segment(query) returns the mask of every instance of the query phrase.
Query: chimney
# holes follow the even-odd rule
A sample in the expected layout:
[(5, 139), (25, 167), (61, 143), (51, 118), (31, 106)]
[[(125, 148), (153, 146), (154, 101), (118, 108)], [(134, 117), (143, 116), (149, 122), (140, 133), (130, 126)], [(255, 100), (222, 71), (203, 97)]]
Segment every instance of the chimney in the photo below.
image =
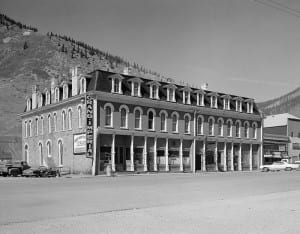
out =
[(36, 109), (37, 107), (37, 97), (38, 99), (37, 95), (38, 89), (38, 85), (33, 85), (32, 88), (32, 109)]
[(80, 67), (79, 66), (75, 66), (75, 67), (71, 69), (72, 79), (72, 96), (74, 96), (78, 95), (79, 87), (79, 71)]
[(206, 90), (208, 89), (208, 83), (205, 83), (201, 85), (201, 89)]

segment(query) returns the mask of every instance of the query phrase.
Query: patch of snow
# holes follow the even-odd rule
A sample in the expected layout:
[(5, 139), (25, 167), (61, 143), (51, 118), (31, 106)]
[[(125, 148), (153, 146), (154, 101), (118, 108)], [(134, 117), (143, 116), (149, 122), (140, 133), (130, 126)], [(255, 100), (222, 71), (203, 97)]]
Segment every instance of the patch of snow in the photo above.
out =
[(3, 43), (8, 43), (11, 39), (11, 37), (7, 37), (3, 39)]
[(23, 36), (27, 36), (31, 34), (31, 31), (24, 31), (23, 34)]

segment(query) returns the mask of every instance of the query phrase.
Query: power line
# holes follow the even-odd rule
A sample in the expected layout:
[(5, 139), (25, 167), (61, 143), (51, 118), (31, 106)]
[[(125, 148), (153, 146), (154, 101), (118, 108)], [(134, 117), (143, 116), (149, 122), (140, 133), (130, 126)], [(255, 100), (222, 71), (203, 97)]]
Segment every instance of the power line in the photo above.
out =
[(271, 7), (275, 9), (286, 13), (294, 16), (300, 18), (300, 11), (297, 10), (283, 4), (275, 1), (273, 0), (253, 0), (253, 1), (269, 7)]

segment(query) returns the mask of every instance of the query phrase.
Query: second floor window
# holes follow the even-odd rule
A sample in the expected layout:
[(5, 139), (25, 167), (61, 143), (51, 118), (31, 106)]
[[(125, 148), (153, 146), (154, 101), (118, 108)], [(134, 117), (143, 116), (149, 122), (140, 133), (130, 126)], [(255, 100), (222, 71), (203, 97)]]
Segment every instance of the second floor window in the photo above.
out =
[(141, 129), (141, 111), (137, 109), (136, 111), (135, 109), (135, 129)]
[(139, 83), (138, 82), (134, 82), (133, 85), (133, 96), (140, 96), (139, 93)]
[(249, 124), (247, 123), (245, 123), (244, 128), (244, 134), (245, 138), (249, 138)]
[(121, 128), (127, 128), (127, 112), (125, 108), (122, 108), (121, 111)]
[(238, 137), (239, 139), (240, 135), (240, 124), (238, 121), (236, 124), (236, 137)]
[(156, 85), (152, 85), (152, 91), (151, 95), (152, 93), (151, 98), (155, 99), (158, 99), (158, 87)]
[(198, 135), (202, 135), (203, 133), (203, 121), (201, 117), (198, 117), (197, 124), (197, 133)]
[(219, 120), (218, 123), (218, 134), (219, 136), (223, 136), (223, 124), (222, 120)]
[(253, 124), (252, 128), (253, 132), (252, 136), (255, 140), (257, 137), (257, 128), (256, 124)]
[(232, 125), (230, 121), (228, 121), (227, 124), (227, 136), (230, 136), (231, 138), (232, 134)]
[(177, 115), (174, 114), (172, 117), (172, 132), (178, 132), (178, 119)]
[(184, 121), (185, 125), (184, 132), (188, 134), (189, 132), (190, 134), (190, 120), (188, 116), (185, 116)]
[(165, 113), (161, 113), (161, 131), (166, 131), (166, 114)]
[(112, 110), (110, 106), (107, 106), (105, 109), (105, 126), (112, 126)]
[(210, 136), (214, 135), (214, 123), (213, 119), (209, 119), (208, 125), (209, 129), (209, 135), (212, 135)]
[(217, 97), (215, 96), (211, 96), (211, 107), (213, 108), (217, 108)]
[(148, 129), (150, 130), (154, 130), (154, 115), (152, 111), (149, 111), (148, 116)]

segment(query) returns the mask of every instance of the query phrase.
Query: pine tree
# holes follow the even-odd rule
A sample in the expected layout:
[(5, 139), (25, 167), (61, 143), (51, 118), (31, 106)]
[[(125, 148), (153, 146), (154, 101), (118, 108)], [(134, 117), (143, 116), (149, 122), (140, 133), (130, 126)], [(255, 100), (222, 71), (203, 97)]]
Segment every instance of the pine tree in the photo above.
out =
[(29, 47), (26, 41), (25, 42), (23, 46), (23, 48), (24, 50), (28, 48)]

